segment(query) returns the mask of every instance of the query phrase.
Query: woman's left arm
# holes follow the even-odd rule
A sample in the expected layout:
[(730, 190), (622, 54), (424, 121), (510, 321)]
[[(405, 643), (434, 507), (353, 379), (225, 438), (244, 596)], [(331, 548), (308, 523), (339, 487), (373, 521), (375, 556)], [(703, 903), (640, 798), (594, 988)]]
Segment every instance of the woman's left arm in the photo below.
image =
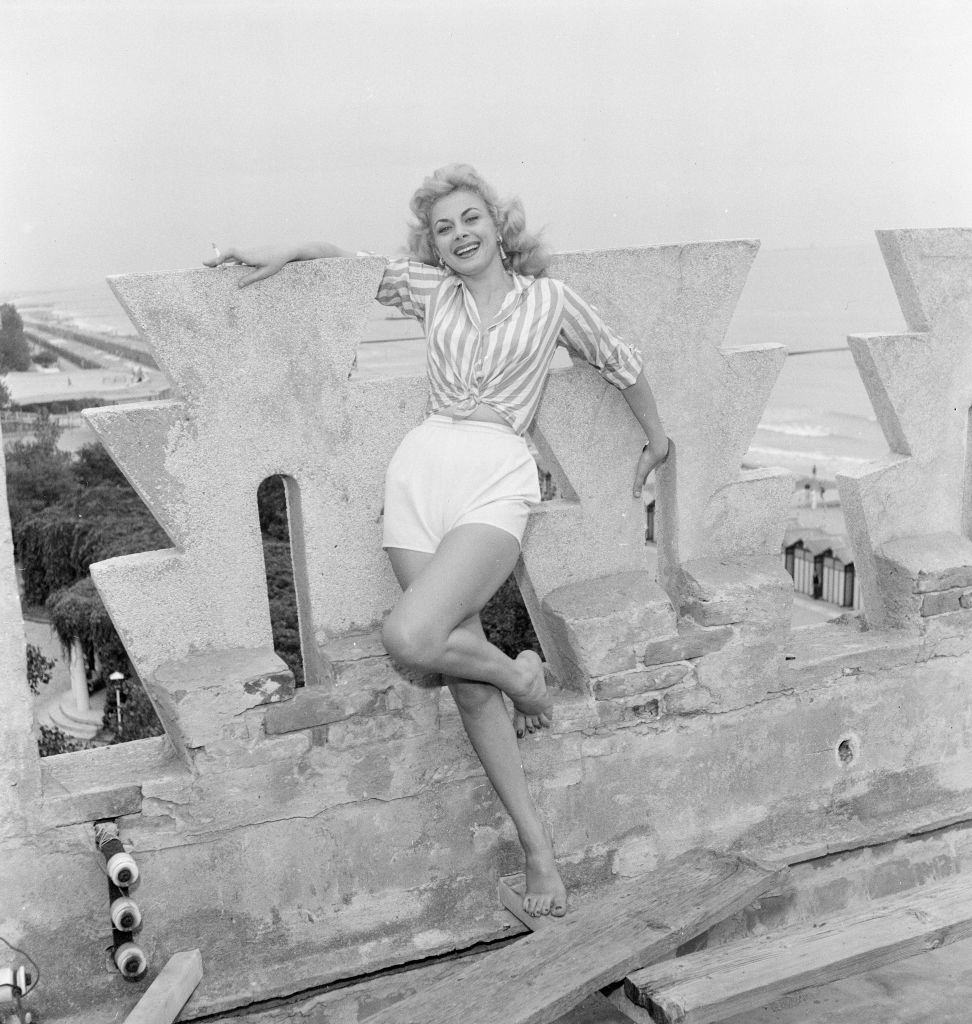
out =
[(633, 497), (640, 497), (642, 489), (649, 474), (667, 458), (670, 444), (660, 420), (653, 392), (642, 372), (639, 372), (637, 379), (630, 387), (624, 388), (621, 392), (633, 414), (638, 420), (646, 434), (647, 442), (637, 464), (633, 488)]
[(564, 301), (560, 335), (568, 346), (597, 368), (601, 375), (619, 389), (644, 430), (648, 442), (638, 461), (633, 486), (633, 496), (639, 497), (649, 473), (667, 458), (669, 443), (659, 417), (653, 392), (642, 371), (642, 361), (640, 353), (616, 337), (591, 307), (566, 284), (562, 284)]

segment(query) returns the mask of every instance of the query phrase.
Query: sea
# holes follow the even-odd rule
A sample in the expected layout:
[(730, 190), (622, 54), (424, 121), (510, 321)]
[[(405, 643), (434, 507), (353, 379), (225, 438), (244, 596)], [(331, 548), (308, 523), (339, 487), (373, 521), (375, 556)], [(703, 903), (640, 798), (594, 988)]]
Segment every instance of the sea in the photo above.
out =
[[(771, 343), (785, 345), (788, 356), (752, 442), (746, 463), (782, 467), (803, 476), (815, 472), (823, 482), (887, 454), (887, 446), (846, 342), (847, 334), (904, 332), (905, 324), (876, 242), (865, 246), (763, 249), (758, 253), (723, 343), (728, 347)], [(57, 290), (9, 291), (0, 295), (0, 301), (13, 302), (24, 317), (49, 320), (103, 334), (134, 337), (138, 336), (105, 282), (96, 282)], [(415, 324), (376, 304), (363, 343), (359, 348), (356, 374), (361, 378), (423, 373), (425, 345)]]

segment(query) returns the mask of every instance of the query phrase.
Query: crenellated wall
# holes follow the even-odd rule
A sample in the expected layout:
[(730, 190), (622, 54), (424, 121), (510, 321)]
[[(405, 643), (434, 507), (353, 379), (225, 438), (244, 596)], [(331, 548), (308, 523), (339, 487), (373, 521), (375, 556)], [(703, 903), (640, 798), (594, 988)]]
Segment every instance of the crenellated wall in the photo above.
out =
[[(421, 378), (363, 382), (348, 377), (382, 262), (367, 258), (293, 264), (276, 277), (240, 291), (237, 269), (117, 277), (111, 284), (180, 394), (180, 400), (91, 410), (88, 419), (173, 541), (171, 549), (101, 562), (91, 573), (168, 732), (162, 739), (39, 760), (28, 736), (30, 713), (5, 511), (0, 511), (1, 797), (0, 934), (44, 958), (35, 1006), (47, 1020), (121, 1020), (148, 982), (129, 986), (103, 964), (108, 934), (105, 883), (93, 851), (92, 820), (115, 817), (141, 863), (142, 942), (156, 971), (175, 950), (200, 946), (206, 972), (187, 1017), (287, 994), (511, 933), (515, 925), (495, 899), (496, 876), (520, 870), (516, 838), (437, 680), (403, 676), (384, 654), (377, 627), (398, 592), (379, 545), (382, 470), (402, 435), (424, 415), (425, 387)], [(645, 552), (641, 503), (630, 497), (630, 475), (641, 441), (622, 397), (584, 364), (552, 373), (532, 437), (563, 495), (532, 514), (517, 575), (557, 684), (554, 730), (521, 743), (523, 762), (543, 815), (550, 822), (569, 889), (592, 890), (700, 843), (793, 863), (963, 822), (971, 817), (972, 561), (968, 427), (972, 326), (967, 285), (972, 232), (885, 232), (881, 241), (914, 337), (851, 340), (895, 455), (842, 484), (869, 619), (791, 631), (792, 585), (779, 556), (792, 481), (782, 470), (738, 471), (785, 354), (779, 345), (725, 351), (720, 344), (758, 246), (746, 240), (563, 255), (554, 267), (642, 352), (674, 450), (657, 479), (657, 563)], [(258, 483), (273, 473), (286, 476), (307, 686), (299, 690), (272, 647), (256, 501)], [(969, 844), (955, 843), (938, 871), (956, 871)]]

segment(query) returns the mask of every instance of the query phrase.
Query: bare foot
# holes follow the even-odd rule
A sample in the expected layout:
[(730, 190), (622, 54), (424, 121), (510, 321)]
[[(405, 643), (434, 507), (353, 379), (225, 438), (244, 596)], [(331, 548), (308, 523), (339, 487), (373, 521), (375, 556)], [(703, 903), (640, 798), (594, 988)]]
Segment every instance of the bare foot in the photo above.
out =
[(522, 737), (525, 731), (530, 733), (552, 724), (553, 710), (552, 703), (547, 690), (543, 663), (536, 653), (528, 650), (520, 653), (515, 660), (522, 673), (522, 683), (515, 690), (507, 689), (507, 693), (514, 703), (514, 726), (518, 737)]
[(557, 870), (551, 846), (547, 845), (546, 850), (540, 850), (533, 854), (527, 853), (525, 870), (526, 882), (523, 900), (523, 911), (533, 917), (548, 915), (559, 918), (566, 914), (567, 906), (566, 890)]

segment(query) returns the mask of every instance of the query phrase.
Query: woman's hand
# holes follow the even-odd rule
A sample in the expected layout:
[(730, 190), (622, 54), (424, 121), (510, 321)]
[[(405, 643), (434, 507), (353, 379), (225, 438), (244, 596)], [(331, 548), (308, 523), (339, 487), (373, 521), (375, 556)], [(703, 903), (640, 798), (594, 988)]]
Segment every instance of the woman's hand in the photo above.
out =
[(215, 253), (210, 259), (203, 261), (205, 266), (214, 267), (225, 265), (242, 265), (257, 268), (240, 278), (237, 283), (240, 288), (272, 276), (277, 273), (289, 262), (295, 258), (291, 251), (268, 248), (253, 248), (245, 249), (229, 248), (221, 253), (214, 245)]
[(659, 442), (646, 444), (638, 461), (633, 488), (633, 496), (637, 498), (641, 496), (643, 487), (650, 473), (658, 466), (665, 462), (671, 449), (671, 441), (666, 437)]

